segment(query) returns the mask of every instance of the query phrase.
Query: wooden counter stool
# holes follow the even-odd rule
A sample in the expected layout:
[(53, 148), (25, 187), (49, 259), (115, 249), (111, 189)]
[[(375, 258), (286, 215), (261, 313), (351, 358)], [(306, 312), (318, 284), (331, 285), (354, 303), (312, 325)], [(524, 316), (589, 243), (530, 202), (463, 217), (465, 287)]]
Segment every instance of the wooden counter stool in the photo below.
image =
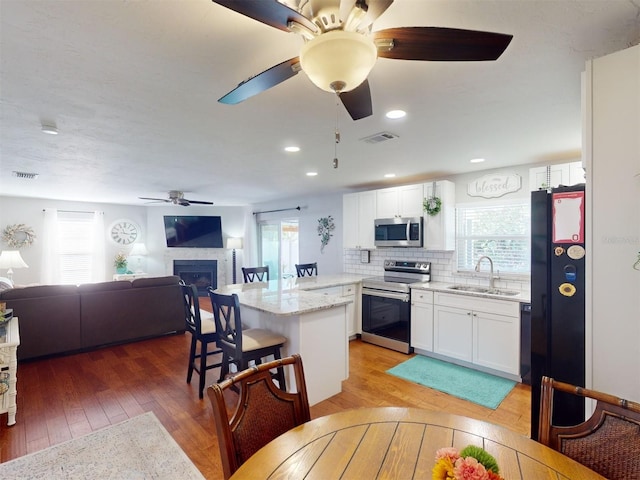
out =
[(313, 263), (297, 264), (295, 266), (298, 277), (311, 276), (318, 276), (317, 266), (317, 262)]
[(262, 267), (243, 267), (242, 270), (244, 279), (244, 283), (261, 282), (265, 281), (269, 281), (269, 268), (267, 265)]

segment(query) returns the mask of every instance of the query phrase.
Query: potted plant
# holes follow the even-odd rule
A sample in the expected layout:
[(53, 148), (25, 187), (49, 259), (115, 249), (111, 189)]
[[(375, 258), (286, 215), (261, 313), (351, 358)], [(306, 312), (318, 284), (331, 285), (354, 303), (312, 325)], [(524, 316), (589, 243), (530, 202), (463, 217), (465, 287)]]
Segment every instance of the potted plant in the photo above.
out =
[(127, 258), (125, 254), (121, 252), (117, 252), (119, 253), (114, 257), (114, 265), (116, 268), (116, 273), (121, 274), (122, 274), (126, 273), (127, 269)]

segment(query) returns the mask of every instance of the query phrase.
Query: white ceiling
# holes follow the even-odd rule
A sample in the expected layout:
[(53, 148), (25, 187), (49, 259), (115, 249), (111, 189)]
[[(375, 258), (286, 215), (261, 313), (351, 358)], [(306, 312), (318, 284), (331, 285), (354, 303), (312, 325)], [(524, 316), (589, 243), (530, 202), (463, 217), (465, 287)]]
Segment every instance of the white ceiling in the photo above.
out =
[[(254, 21), (206, 0), (86, 0), (66, 1), (0, 0), (1, 55), (0, 194), (5, 195), (145, 205), (137, 196), (166, 197), (169, 190), (183, 190), (187, 198), (212, 201), (219, 205), (239, 205), (292, 197), (408, 183), (481, 169), (579, 159), (581, 146), (580, 79), (586, 60), (624, 49), (640, 40), (640, 0), (559, 1), (545, 0), (398, 0), (374, 23), (374, 30), (402, 26), (440, 26), (514, 34), (513, 41), (498, 61), (442, 63), (379, 59), (369, 77), (375, 115), (353, 122), (331, 94), (318, 90), (303, 73), (234, 107), (216, 101), (245, 79), (298, 54), (301, 38)], [(385, 130), (400, 137), (376, 145), (363, 142), (362, 138)], [(336, 117), (342, 140), (338, 147), (339, 169), (332, 169)], [(391, 108), (405, 109), (409, 114), (402, 120), (389, 121), (383, 114)], [(39, 173), (37, 180), (15, 179), (12, 170)], [(41, 123), (56, 124), (59, 136), (42, 134)], [(289, 155), (282, 150), (287, 144), (299, 144), (301, 152)], [(483, 165), (469, 164), (474, 156), (488, 159)], [(391, 171), (398, 176), (392, 181), (381, 178)], [(319, 172), (316, 177), (304, 176), (310, 169)]]

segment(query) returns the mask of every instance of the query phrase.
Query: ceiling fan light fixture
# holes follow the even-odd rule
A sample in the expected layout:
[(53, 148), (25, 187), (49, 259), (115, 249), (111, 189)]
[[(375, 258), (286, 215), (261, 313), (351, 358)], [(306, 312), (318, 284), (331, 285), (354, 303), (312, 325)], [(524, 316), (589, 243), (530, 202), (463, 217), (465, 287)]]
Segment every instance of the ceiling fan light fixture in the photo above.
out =
[(375, 64), (377, 57), (377, 50), (372, 38), (359, 33), (337, 30), (327, 32), (304, 44), (300, 54), (300, 62), (303, 70), (314, 84), (319, 88), (328, 92), (335, 92), (331, 85), (337, 82), (343, 82), (345, 86), (340, 92), (348, 92), (359, 86), (367, 77)]

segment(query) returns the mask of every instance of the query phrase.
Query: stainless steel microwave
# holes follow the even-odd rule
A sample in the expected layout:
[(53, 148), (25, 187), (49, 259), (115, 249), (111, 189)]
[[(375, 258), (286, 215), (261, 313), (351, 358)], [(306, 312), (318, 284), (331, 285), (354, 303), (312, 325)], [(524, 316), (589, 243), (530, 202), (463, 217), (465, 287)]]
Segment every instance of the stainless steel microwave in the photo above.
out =
[(423, 221), (422, 217), (397, 217), (395, 218), (375, 219), (374, 224), (375, 230), (374, 245), (380, 247), (423, 247)]

